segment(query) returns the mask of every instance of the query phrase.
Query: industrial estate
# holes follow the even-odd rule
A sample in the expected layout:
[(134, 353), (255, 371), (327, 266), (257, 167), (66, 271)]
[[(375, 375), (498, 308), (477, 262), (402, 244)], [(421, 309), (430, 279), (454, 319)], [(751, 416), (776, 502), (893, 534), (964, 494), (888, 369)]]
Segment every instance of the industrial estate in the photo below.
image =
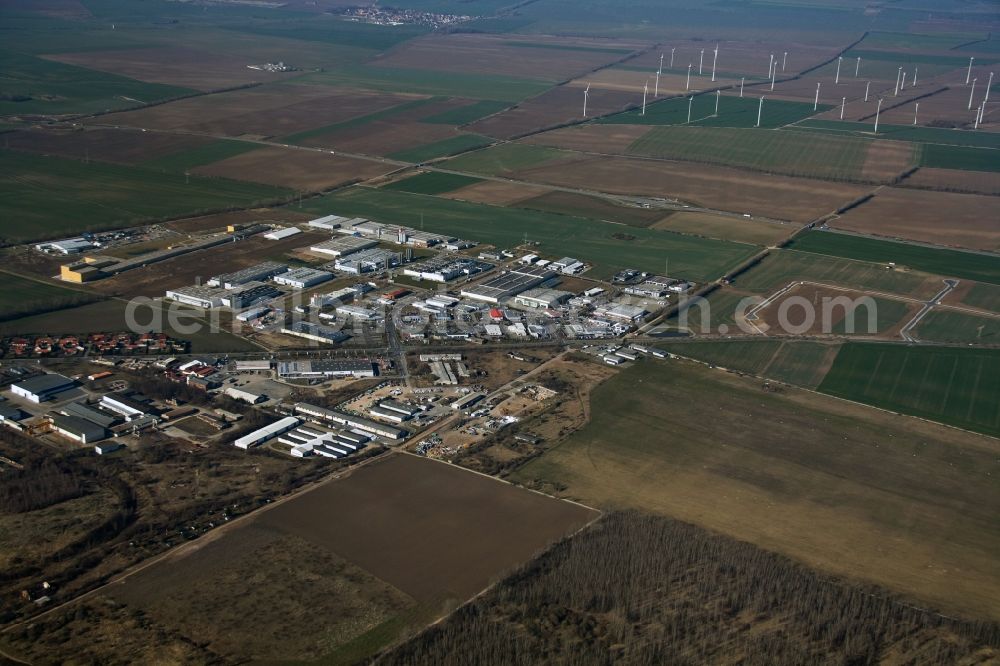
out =
[(874, 3), (565, 0), (372, 3), (217, 0), (0, 0), (0, 276), (0, 660), (12, 663), (715, 663), (988, 664), (1000, 659), (1000, 92), (1000, 8), (988, 0)]

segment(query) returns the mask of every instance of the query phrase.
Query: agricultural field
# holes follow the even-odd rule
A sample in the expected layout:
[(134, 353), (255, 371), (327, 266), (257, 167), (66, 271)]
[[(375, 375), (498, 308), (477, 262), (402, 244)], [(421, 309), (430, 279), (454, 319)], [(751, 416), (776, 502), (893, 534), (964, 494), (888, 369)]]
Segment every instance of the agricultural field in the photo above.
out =
[[(542, 195), (519, 201), (517, 207), (539, 210), (557, 213), (610, 221), (643, 228), (653, 227), (658, 228), (658, 224), (669, 212), (652, 208), (645, 208), (616, 203), (608, 199), (562, 191), (552, 191)], [(742, 241), (753, 243), (757, 241)]]
[(1000, 196), (1000, 173), (994, 172), (971, 171), (922, 167), (900, 183), (898, 187), (939, 191)]
[[(1000, 213), (1000, 201), (996, 197), (946, 192), (923, 191), (905, 188), (883, 188), (871, 199), (848, 211), (829, 223), (834, 228), (866, 234), (981, 250), (1000, 251), (1000, 233), (994, 220)], [(923, 250), (932, 254), (937, 252), (941, 253), (943, 264), (966, 256), (951, 250)], [(903, 244), (872, 240), (868, 243), (880, 243), (893, 249), (892, 254)], [(907, 263), (901, 259), (887, 259), (899, 263)]]
[(0, 273), (4, 288), (0, 298), (0, 321), (14, 319), (22, 316), (67, 308), (98, 300), (99, 297), (78, 289), (71, 289), (53, 284), (8, 273)]
[(727, 240), (763, 245), (769, 245), (785, 239), (794, 231), (796, 227), (760, 220), (750, 220), (740, 217), (706, 213), (678, 211), (655, 223), (654, 228)]
[(11, 132), (3, 135), (3, 147), (14, 150), (51, 155), (85, 161), (90, 160), (124, 164), (156, 164), (175, 154), (203, 150), (216, 143), (213, 139), (195, 136), (182, 136), (144, 132), (97, 129), (65, 131), (52, 131), (33, 129)]
[(418, 163), (449, 156), (483, 147), (492, 144), (492, 139), (476, 134), (457, 134), (459, 135), (400, 151), (389, 153), (388, 157), (398, 160)]
[[(515, 481), (602, 506), (633, 507), (690, 522), (786, 555), (827, 573), (878, 584), (947, 613), (997, 618), (1000, 585), (992, 555), (1000, 545), (995, 523), (1000, 500), (996, 483), (995, 445), (984, 437), (795, 389), (764, 387), (758, 379), (744, 378), (678, 360), (662, 362), (649, 360), (617, 374), (593, 390), (591, 422), (511, 475)], [(838, 364), (821, 386), (829, 384)]]
[[(690, 125), (708, 127), (752, 128), (756, 126), (759, 108), (759, 99), (724, 95), (719, 100), (719, 114), (715, 114), (716, 94), (694, 95), (690, 104), (688, 98), (672, 98), (648, 104), (644, 116), (639, 108), (599, 119), (595, 122), (606, 124), (655, 125)], [(761, 115), (760, 128), (773, 129), (797, 122), (831, 107), (821, 104), (819, 110), (814, 112), (812, 104), (779, 100), (766, 100)], [(691, 112), (689, 123), (688, 116), (689, 105)]]
[(1000, 286), (989, 284), (974, 284), (969, 289), (962, 299), (961, 303), (974, 307), (1000, 313)]
[(920, 153), (920, 166), (942, 169), (953, 169), (967, 171), (981, 171), (996, 172), (1000, 171), (1000, 157), (995, 149), (987, 149), (964, 146), (954, 146), (929, 143), (922, 145)]
[(731, 267), (756, 253), (756, 246), (699, 238), (657, 230), (628, 227), (586, 218), (518, 209), (497, 207), (413, 194), (357, 187), (308, 203), (307, 209), (317, 213), (364, 216), (385, 223), (415, 225), (423, 221), (425, 230), (452, 234), (502, 247), (519, 246), (527, 238), (540, 244), (538, 251), (555, 256), (574, 255), (594, 265), (591, 273), (606, 278), (619, 269), (631, 266), (650, 271), (660, 271), (668, 261), (671, 273), (698, 281), (714, 279)]
[(733, 284), (738, 289), (754, 293), (767, 295), (793, 282), (802, 280), (846, 287), (865, 291), (884, 292), (921, 299), (930, 298), (944, 287), (940, 279), (928, 274), (909, 270), (891, 270), (882, 265), (867, 262), (783, 249), (772, 252), (760, 263), (734, 279)]
[[(879, 123), (879, 136), (884, 139), (914, 142), (989, 148), (1000, 148), (1000, 133), (992, 132), (977, 132), (969, 130)], [(796, 123), (792, 129), (813, 132), (833, 132), (844, 135), (870, 136), (873, 129), (873, 121), (863, 122), (807, 119)]]
[(448, 169), (488, 175), (510, 175), (527, 168), (556, 163), (574, 156), (571, 152), (517, 143), (507, 143), (448, 160), (443, 166)]
[(1000, 435), (1000, 412), (995, 408), (1000, 401), (1000, 351), (962, 347), (913, 347), (856, 342), (845, 344), (819, 388), (821, 392), (995, 436)]
[[(251, 518), (201, 547), (183, 549), (109, 589), (105, 595), (146, 617), (170, 636), (194, 642), (225, 659), (322, 659), (333, 662), (356, 661), (455, 607), (487, 586), (498, 575), (530, 559), (534, 553), (596, 518), (596, 511), (542, 496), (447, 465), (398, 453), (358, 467), (346, 478), (329, 481)], [(288, 641), (288, 623), (306, 623), (313, 629)], [(209, 602), (191, 605), (207, 589), (215, 590)], [(347, 506), (364, 507), (363, 511), (329, 510)]]
[[(252, 151), (265, 150), (260, 144), (236, 140), (218, 139), (193, 147), (184, 147), (161, 156), (152, 156), (147, 160), (142, 162), (141, 166), (152, 169), (171, 172), (185, 172), (200, 167), (223, 161)], [(176, 136), (171, 134), (164, 135), (172, 138)], [(148, 132), (142, 135), (147, 136)]]
[(839, 351), (840, 342), (792, 340), (758, 339), (757, 340), (727, 341), (710, 340), (672, 343), (657, 343), (657, 347), (673, 354), (729, 369), (811, 389), (819, 385)]
[(422, 172), (416, 175), (392, 182), (382, 187), (382, 189), (392, 191), (399, 191), (419, 194), (436, 195), (450, 192), (479, 183), (484, 182), (480, 179), (473, 177), (441, 172)]
[(249, 181), (301, 191), (321, 191), (344, 185), (369, 179), (389, 172), (394, 167), (381, 162), (329, 154), (324, 152), (290, 149), (279, 147), (265, 147), (193, 169), (192, 173), (210, 177)]
[(144, 221), (174, 217), (214, 209), (222, 209), (284, 199), (291, 193), (287, 189), (230, 180), (186, 177), (182, 174), (168, 174), (142, 168), (93, 163), (0, 150), (0, 215), (5, 221), (0, 227), (0, 238), (10, 243), (126, 226)]
[(936, 308), (927, 314), (919, 323), (914, 332), (916, 338), (926, 341), (952, 343), (971, 343), (991, 345), (1000, 345), (1000, 315), (993, 317), (979, 316), (941, 308)]
[(493, 180), (482, 180), (484, 181), (441, 195), (443, 197), (477, 203), (502, 206), (508, 206), (552, 192), (550, 188), (525, 184)]
[(1000, 284), (1000, 256), (989, 254), (935, 248), (914, 244), (880, 240), (853, 235), (816, 231), (811, 231), (797, 237), (788, 247), (795, 250), (886, 265), (891, 262), (914, 270), (994, 284)]
[(904, 324), (919, 310), (919, 304), (881, 297), (873, 297), (863, 292), (805, 283), (796, 285), (758, 311), (753, 322), (756, 328), (769, 335), (852, 336), (895, 338)]
[(460, 126), (472, 123), (485, 117), (501, 111), (509, 107), (509, 103), (495, 100), (478, 100), (457, 108), (448, 110), (423, 118), (423, 122)]

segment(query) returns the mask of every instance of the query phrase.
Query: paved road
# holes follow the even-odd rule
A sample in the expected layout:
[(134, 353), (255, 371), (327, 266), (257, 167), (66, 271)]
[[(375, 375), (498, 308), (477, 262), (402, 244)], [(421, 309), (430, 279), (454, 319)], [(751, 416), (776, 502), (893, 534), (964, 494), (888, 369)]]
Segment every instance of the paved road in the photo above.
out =
[(913, 336), (911, 332), (930, 311), (941, 302), (943, 298), (959, 284), (959, 280), (949, 279), (942, 280), (946, 286), (931, 299), (925, 303), (919, 312), (902, 328), (900, 333), (902, 338), (908, 342), (919, 342), (919, 339)]

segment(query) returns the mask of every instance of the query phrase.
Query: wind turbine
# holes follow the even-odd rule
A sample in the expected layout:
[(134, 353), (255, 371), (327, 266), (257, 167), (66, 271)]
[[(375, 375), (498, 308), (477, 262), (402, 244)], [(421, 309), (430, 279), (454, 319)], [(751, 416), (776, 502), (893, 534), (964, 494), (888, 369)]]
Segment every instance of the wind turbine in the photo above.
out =
[(882, 98), (879, 98), (877, 106), (875, 121), (874, 130), (874, 135), (878, 136), (877, 134), (879, 119), (880, 110), (883, 100)]
[(718, 52), (718, 43), (714, 50), (711, 81), (715, 83), (716, 77), (716, 67)]
[(842, 103), (840, 111), (840, 120), (844, 120), (844, 115), (846, 104), (846, 97), (842, 97)]
[(864, 100), (866, 103), (869, 99), (869, 92), (871, 80), (870, 82), (869, 80), (866, 84), (865, 96)]
[(773, 52), (770, 56), (769, 61), (768, 71), (770, 75), (772, 66), (774, 65), (774, 55)]
[(741, 77), (740, 92), (740, 98), (743, 98), (743, 93), (745, 77)]
[(764, 96), (761, 96), (759, 104), (758, 115), (756, 127), (760, 127), (761, 123), (762, 113), (762, 109), (764, 98)]
[(662, 73), (663, 66), (664, 54), (661, 52), (659, 63), (658, 73)]
[(719, 104), (719, 100), (721, 95), (721, 91), (717, 90), (716, 100), (715, 107), (715, 111), (714, 116), (718, 118)]
[(703, 72), (703, 63), (704, 49), (701, 49), (700, 53), (699, 68), (698, 74), (701, 76)]
[(911, 87), (915, 87), (917, 84), (918, 67), (915, 66), (912, 83), (911, 82)]
[(918, 123), (919, 102), (918, 101), (915, 105), (915, 107), (913, 125), (917, 125)]
[(993, 72), (990, 72), (985, 94), (983, 102), (984, 106), (988, 101), (992, 84), (993, 76)]
[(692, 63), (689, 63), (687, 75), (686, 86), (685, 90), (688, 91), (690, 88), (690, 79), (692, 67)]
[(691, 120), (691, 113), (693, 101), (693, 96), (689, 97), (689, 103), (687, 117), (687, 124), (690, 124)]
[(814, 105), (814, 111), (818, 109), (818, 102), (820, 90), (821, 83), (819, 82), (818, 82), (815, 96)]
[(855, 79), (859, 76), (861, 60), (862, 59), (859, 55), (857, 58), (856, 66)]
[(669, 68), (672, 69), (674, 64), (674, 58), (675, 48), (671, 48), (671, 51)]
[(980, 106), (977, 110), (974, 123), (974, 129), (978, 129), (978, 126), (980, 122), (980, 118), (982, 114), (983, 106), (984, 105), (980, 105)]
[(901, 85), (900, 90), (905, 90), (905, 85), (907, 76), (907, 72), (904, 71), (902, 74)]
[(655, 77), (655, 83), (654, 98), (658, 98), (658, 90), (660, 75), (660, 71), (658, 70)]
[(646, 109), (646, 105), (648, 90), (648, 79), (647, 79), (644, 86), (643, 98), (642, 107), (642, 111), (641, 115), (645, 116)]
[(771, 83), (770, 90), (773, 91), (774, 89), (776, 75), (777, 65), (776, 61), (773, 65), (771, 72)]
[(968, 106), (968, 109), (972, 110), (972, 104), (977, 78), (973, 78), (971, 84), (970, 94)]
[(900, 84), (900, 78), (902, 74), (902, 67), (898, 67), (897, 78), (895, 86), (894, 96), (898, 96)]
[(970, 57), (970, 59), (967, 73), (966, 84), (967, 85), (969, 84), (971, 75), (971, 70), (973, 65), (974, 57)]
[(787, 56), (787, 52), (786, 50), (783, 54), (782, 67), (782, 71), (784, 72), (786, 68)]
[(843, 61), (843, 56), (838, 57), (836, 73), (835, 78), (835, 85), (839, 84), (839, 79), (842, 61)]
[(588, 83), (585, 89), (584, 94), (583, 113), (583, 117), (586, 118), (587, 116), (587, 107), (589, 94), (590, 84)]

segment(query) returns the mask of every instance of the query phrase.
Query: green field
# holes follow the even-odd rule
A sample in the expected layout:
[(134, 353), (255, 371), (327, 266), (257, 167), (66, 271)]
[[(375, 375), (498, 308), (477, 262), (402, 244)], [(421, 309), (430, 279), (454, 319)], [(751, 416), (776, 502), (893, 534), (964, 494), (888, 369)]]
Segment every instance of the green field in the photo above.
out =
[[(937, 143), (949, 145), (991, 148), (1000, 148), (1000, 133), (905, 125), (888, 125), (880, 122), (878, 138), (923, 143)], [(873, 122), (861, 122), (830, 120), (807, 119), (797, 123), (791, 129), (798, 131), (807, 130), (811, 133), (834, 132), (846, 135), (872, 136)]]
[(100, 299), (99, 295), (62, 287), (5, 273), (0, 273), (4, 288), (0, 295), (0, 321), (14, 319), (29, 313), (41, 313), (88, 303)]
[[(691, 125), (710, 127), (728, 127), (751, 128), (756, 126), (759, 107), (759, 97), (738, 97), (724, 94), (719, 101), (719, 116), (714, 115), (716, 94), (695, 95), (691, 104)], [(598, 124), (680, 125), (687, 124), (689, 99), (685, 97), (669, 99), (648, 104), (645, 116), (637, 109), (597, 119)], [(761, 116), (761, 128), (778, 128), (833, 108), (821, 104), (815, 112), (812, 105), (807, 103), (765, 99)]]
[[(355, 187), (309, 202), (308, 209), (313, 212), (363, 216), (384, 223), (412, 225), (424, 224), (427, 231), (452, 234), (504, 248), (520, 245), (526, 238), (540, 243), (537, 251), (554, 256), (573, 255), (594, 265), (593, 274), (605, 277), (622, 268), (632, 266), (652, 272), (667, 269), (670, 274), (698, 281), (713, 279), (759, 250), (756, 246), (694, 237), (662, 231), (629, 227), (591, 219), (530, 210), (505, 208), (400, 192)], [(626, 237), (615, 237), (628, 231)]]
[[(855, 59), (861, 56), (863, 68), (865, 62), (874, 60), (895, 63), (897, 68), (901, 65), (906, 71), (912, 64), (921, 65), (925, 64), (932, 65), (939, 65), (945, 68), (954, 69), (966, 67), (969, 61), (967, 57), (955, 55), (951, 56), (935, 54), (927, 54), (906, 52), (859, 49), (851, 49), (844, 54), (845, 59)], [(1000, 61), (996, 58), (977, 58), (976, 63), (982, 65), (993, 64)]]
[(412, 193), (434, 195), (453, 191), (483, 181), (474, 177), (438, 172), (424, 172), (407, 178), (390, 183), (382, 187), (381, 190), (407, 192)]
[(1000, 284), (1000, 255), (996, 255), (935, 248), (912, 244), (881, 240), (847, 234), (822, 231), (810, 231), (796, 237), (788, 246), (795, 250), (876, 263), (885, 265), (893, 261), (896, 265), (943, 276), (972, 280), (993, 284)]
[(571, 157), (573, 153), (568, 151), (526, 144), (506, 143), (470, 154), (460, 156), (448, 161), (445, 166), (450, 169), (488, 175), (498, 175), (536, 166), (550, 162)]
[(508, 102), (515, 102), (539, 94), (548, 88), (553, 82), (524, 79), (488, 74), (469, 74), (429, 70), (381, 67), (370, 65), (347, 65), (302, 77), (296, 81), (383, 91), (416, 93)]
[(494, 140), (489, 137), (468, 133), (413, 148), (388, 154), (390, 158), (409, 162), (420, 163), (433, 159), (449, 156), (490, 145)]
[(933, 144), (926, 144), (921, 147), (920, 156), (920, 166), (938, 168), (995, 172), (1000, 172), (1000, 150), (960, 146)]
[(282, 199), (291, 192), (280, 188), (221, 179), (212, 179), (161, 172), (149, 169), (100, 163), (90, 163), (10, 151), (0, 151), (0, 238), (7, 242), (21, 242), (90, 230), (114, 228), (139, 222), (238, 206), (245, 206)]
[(1000, 611), (1000, 579), (995, 568), (995, 553), (1000, 547), (996, 446), (985, 439), (790, 388), (766, 389), (760, 380), (739, 377), (679, 360), (659, 361), (645, 359), (599, 385), (592, 393), (590, 422), (513, 473), (512, 480), (603, 508), (639, 508), (688, 521), (785, 554), (836, 575), (874, 581), (940, 607), (995, 617)]
[(396, 25), (390, 26), (343, 20), (326, 14), (317, 13), (307, 15), (303, 19), (263, 24), (255, 23), (234, 26), (235, 30), (258, 35), (324, 43), (367, 49), (373, 52), (384, 51), (404, 41), (429, 32), (428, 28), (415, 25)]
[(864, 39), (860, 45), (867, 49), (895, 49), (933, 51), (948, 51), (974, 40), (986, 38), (987, 34), (917, 34), (905, 32), (890, 32), (872, 31)]
[(1000, 351), (968, 348), (918, 347), (885, 344), (852, 342), (843, 346), (832, 367), (819, 387), (820, 391), (833, 395), (995, 436), (1000, 435)]
[(286, 143), (301, 144), (307, 140), (327, 134), (343, 130), (359, 128), (377, 120), (382, 120), (425, 105), (442, 101), (441, 97), (431, 97), (406, 102), (378, 111), (328, 125), (315, 128), (292, 134), (283, 138)]
[(993, 311), (994, 312), (1000, 313), (1000, 286), (988, 284), (974, 284), (962, 300), (962, 303), (975, 307)]
[(196, 91), (184, 88), (143, 82), (121, 76), (47, 60), (17, 52), (0, 50), (0, 116), (40, 114), (85, 114), (140, 106), (152, 102), (192, 94)]
[(791, 175), (849, 180), (860, 178), (870, 143), (868, 139), (856, 137), (808, 136), (803, 134), (745, 129), (664, 126), (653, 128), (630, 145), (627, 150), (628, 154), (669, 159), (693, 161), (747, 168)]
[(183, 172), (219, 161), (261, 148), (262, 146), (257, 143), (228, 140), (223, 139), (205, 145), (171, 154), (143, 162), (141, 166), (152, 169), (176, 172)]
[(934, 342), (957, 343), (970, 343), (1000, 345), (1000, 317), (987, 317), (968, 314), (956, 311), (937, 308), (928, 313), (918, 324), (914, 335), (919, 339)]
[(471, 123), (484, 117), (501, 111), (511, 106), (507, 101), (481, 100), (469, 105), (445, 111), (422, 119), (422, 122), (460, 126), (466, 124)]
[(756, 293), (769, 293), (796, 280), (804, 280), (864, 290), (874, 290), (916, 297), (931, 297), (940, 284), (927, 288), (926, 283), (929, 276), (925, 274), (897, 270), (893, 271), (871, 263), (789, 250), (772, 251), (762, 262), (736, 278), (733, 285), (740, 289)]
[[(727, 333), (739, 333), (735, 315), (738, 309), (745, 311), (753, 307), (759, 299), (754, 299), (727, 287), (721, 287), (712, 291), (707, 298), (703, 297), (697, 299), (677, 311), (665, 324), (666, 330), (700, 334), (711, 334), (722, 333), (719, 328), (725, 325)], [(751, 329), (742, 332), (748, 334), (756, 332)], [(753, 300), (743, 302), (747, 297)]]

